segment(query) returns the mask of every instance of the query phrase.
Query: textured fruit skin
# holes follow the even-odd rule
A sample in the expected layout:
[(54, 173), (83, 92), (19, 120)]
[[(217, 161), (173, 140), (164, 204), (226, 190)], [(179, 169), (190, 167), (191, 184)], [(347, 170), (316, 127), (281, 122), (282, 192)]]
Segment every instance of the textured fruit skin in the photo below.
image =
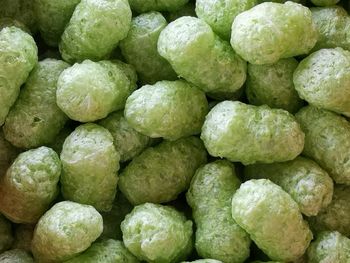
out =
[(37, 30), (37, 19), (35, 11), (34, 1), (20, 0), (0, 0), (0, 7), (1, 5), (0, 13), (0, 17), (9, 18), (13, 19), (18, 21), (31, 31), (32, 34), (35, 34)]
[(337, 4), (340, 0), (311, 0), (312, 3), (317, 6), (332, 6)]
[(129, 96), (126, 102), (124, 114), (129, 125), (137, 131), (152, 138), (156, 138), (161, 137), (168, 140), (175, 140), (192, 135), (199, 134), (204, 121), (205, 117), (208, 112), (208, 103), (204, 93), (200, 90), (185, 81), (180, 80), (178, 81), (160, 81), (153, 85), (147, 85), (137, 90)]
[(0, 255), (0, 262), (3, 263), (34, 263), (33, 257), (31, 256), (29, 252), (19, 249), (12, 249), (14, 250), (9, 250), (1, 254)]
[(112, 207), (113, 201), (115, 197), (118, 178), (117, 172), (119, 169), (119, 156), (113, 144), (113, 138), (108, 130), (96, 124), (89, 123), (77, 127), (74, 132), (69, 135), (65, 141), (61, 154), (61, 158), (63, 170), (61, 178), (62, 193), (65, 199), (84, 204), (92, 205), (99, 211), (109, 211)]
[[(148, 13), (142, 14), (132, 19), (131, 26), (127, 37), (121, 41), (120, 46), (123, 55), (128, 63), (134, 66), (140, 77), (140, 81), (143, 83), (152, 84), (162, 80), (176, 80), (178, 77), (170, 65), (164, 58), (160, 56), (157, 50), (157, 44), (160, 33), (166, 27), (168, 23), (161, 13), (157, 12), (150, 12)], [(142, 43), (142, 48), (139, 44)]]
[(261, 179), (257, 180), (251, 180), (243, 183), (233, 196), (232, 201), (232, 215), (234, 220), (244, 229), (250, 234), (250, 236), (260, 249), (273, 260), (287, 262), (296, 260), (303, 255), (313, 237), (307, 223), (304, 221), (297, 204), (292, 198), (277, 185), (266, 179)]
[(318, 232), (327, 230), (328, 231), (337, 231), (344, 235), (348, 237), (350, 236), (350, 195), (349, 197), (350, 186), (340, 185), (335, 185), (334, 190), (333, 198), (331, 204), (327, 208), (322, 211), (315, 217), (310, 217), (308, 220), (312, 229)]
[(103, 218), (103, 232), (100, 237), (100, 238), (105, 239), (111, 239), (122, 240), (122, 234), (120, 226), (126, 215), (130, 213), (132, 211), (133, 207), (123, 194), (120, 192), (118, 192), (115, 199), (111, 210), (107, 212), (102, 212), (101, 214)]
[(59, 43), (64, 30), (70, 19), (73, 13), (76, 6), (82, 0), (59, 0), (55, 1), (45, 0), (34, 0), (34, 5), (36, 13), (37, 21), (40, 33), (46, 44), (53, 47), (57, 47)]
[(333, 48), (340, 47), (347, 50), (350, 50), (350, 37), (348, 33), (350, 29), (350, 18), (346, 10), (339, 6), (328, 6), (330, 7), (311, 8), (312, 16), (314, 22), (318, 31), (319, 37), (317, 42), (313, 50), (318, 50), (324, 48)]
[(93, 245), (80, 255), (74, 258), (64, 262), (65, 263), (114, 263), (118, 262), (127, 263), (137, 263), (139, 262), (136, 257), (131, 254), (124, 246), (123, 242), (111, 239), (95, 242)]
[(302, 107), (303, 103), (294, 87), (293, 78), (293, 74), (298, 65), (298, 61), (293, 58), (288, 58), (286, 59), (282, 59), (273, 64), (263, 65), (248, 64), (248, 75), (246, 85), (246, 92), (249, 103), (258, 106), (267, 104), (270, 108), (280, 108), (288, 111), (294, 113)]
[(287, 162), (268, 164), (258, 164), (246, 166), (244, 172), (245, 177), (249, 179), (268, 179), (278, 185), (291, 196), (298, 205), (301, 212), (307, 216), (316, 216), (321, 210), (326, 208), (331, 203), (333, 192), (333, 181), (326, 171), (323, 170), (318, 164), (311, 160), (303, 157), (297, 157), (296, 159)]
[(329, 111), (315, 108), (317, 107), (308, 106), (301, 109), (296, 115), (296, 117), (301, 126), (301, 127), (305, 134), (305, 146), (303, 152), (304, 155), (316, 161), (322, 168), (326, 170), (336, 183), (341, 184), (346, 184), (350, 185), (350, 123), (343, 117)]
[(146, 203), (135, 207), (131, 213), (127, 215), (121, 226), (123, 234), (123, 241), (127, 249), (140, 260), (144, 260), (153, 263), (172, 263), (179, 262), (188, 256), (192, 249), (192, 221), (186, 219), (184, 215), (171, 207), (148, 203)]
[(196, 249), (199, 255), (204, 258), (211, 258), (229, 263), (242, 263), (249, 257), (250, 237), (232, 218), (231, 211), (231, 202), (232, 196), (239, 187), (240, 181), (236, 175), (234, 166), (229, 162), (225, 160), (220, 160), (205, 165), (197, 169), (196, 173), (191, 182), (190, 187), (186, 195), (188, 204), (192, 207), (193, 217), (197, 227), (196, 233), (195, 244)]
[(82, 122), (92, 122), (106, 117), (109, 113), (123, 108), (127, 98), (133, 90), (134, 86), (123, 70), (117, 65), (109, 61), (94, 62), (86, 59), (82, 64), (75, 64), (71, 67), (63, 71), (58, 80), (57, 85), (57, 104), (71, 119)]
[(7, 250), (11, 247), (13, 240), (14, 240), (12, 232), (12, 227), (10, 221), (7, 220), (4, 216), (0, 214), (0, 253), (1, 253)]
[(201, 137), (208, 151), (212, 156), (226, 158), (232, 161), (237, 161), (241, 162), (245, 165), (257, 163), (268, 163), (288, 161), (293, 159), (301, 153), (304, 145), (304, 135), (294, 117), (286, 111), (278, 109), (272, 109), (266, 106), (254, 106), (235, 101), (225, 101), (219, 103), (209, 112), (203, 125)]
[(2, 129), (0, 129), (0, 178), (5, 174), (8, 168), (17, 156), (19, 152), (19, 150), (17, 149), (5, 139)]
[(189, 0), (129, 0), (130, 5), (132, 10), (136, 11), (138, 13), (143, 13), (151, 11), (169, 11), (169, 12), (178, 10), (186, 4)]
[(61, 172), (61, 163), (58, 155), (51, 149), (45, 146), (21, 153), (10, 167), (5, 175), (0, 180), (0, 209), (1, 213), (3, 214), (13, 222), (18, 223), (32, 224), (37, 222), (41, 216), (45, 213), (58, 194), (59, 190), (58, 184)]
[(168, 25), (161, 33), (158, 42), (158, 51), (161, 56), (168, 60), (177, 74), (201, 89), (205, 92), (227, 92), (231, 93), (236, 91), (242, 87), (246, 79), (246, 62), (241, 59), (232, 49), (226, 41), (221, 40), (205, 22), (195, 17), (181, 17)]
[(9, 112), (3, 128), (6, 139), (19, 148), (34, 148), (52, 143), (68, 119), (67, 117), (56, 104), (56, 97), (57, 81), (63, 70), (69, 67), (69, 64), (63, 61), (51, 59), (45, 59), (37, 64), (35, 68), (31, 73), (28, 78), (25, 85), (21, 90), (19, 97)]
[(96, 61), (103, 59), (109, 56), (113, 49), (118, 45), (119, 41), (126, 37), (130, 26), (132, 16), (129, 4), (127, 0), (116, 0), (112, 1), (106, 0), (81, 0), (79, 4), (76, 7), (70, 20), (63, 33), (59, 47), (61, 53), (64, 60), (71, 63), (76, 61), (80, 62), (86, 59), (90, 59)]
[(275, 63), (282, 58), (287, 58), (308, 53), (315, 46), (318, 36), (317, 31), (312, 19), (311, 11), (306, 7), (289, 1), (283, 4), (270, 2), (260, 4), (238, 15), (235, 19), (232, 25), (231, 44), (234, 50), (244, 59), (252, 64), (270, 64)]
[(171, 201), (176, 199), (178, 195), (189, 187), (192, 178), (197, 168), (207, 162), (207, 154), (202, 142), (197, 137), (189, 137), (174, 141), (165, 141), (154, 147), (149, 147), (138, 156), (133, 159), (120, 175), (119, 188), (129, 201), (135, 205), (148, 202), (157, 203), (162, 203)]
[(33, 223), (32, 225), (28, 224), (19, 224), (21, 225), (16, 225), (14, 232), (14, 241), (12, 245), (13, 250), (14, 249), (19, 249), (24, 250), (28, 252), (31, 252), (31, 244), (32, 242), (35, 225)]
[(49, 262), (58, 263), (70, 259), (87, 249), (100, 235), (102, 233), (103, 227), (102, 217), (92, 206), (80, 204), (68, 201), (63, 201), (56, 204), (42, 216), (36, 226), (32, 243), (32, 250), (34, 257), (39, 263), (44, 262)]
[(300, 97), (304, 99), (314, 106), (325, 109), (330, 110), (349, 117), (350, 115), (350, 107), (349, 103), (350, 93), (350, 52), (339, 48), (333, 49), (323, 49), (313, 53), (303, 60), (300, 63), (294, 73), (293, 82), (294, 80), (295, 87)]
[(120, 161), (125, 162), (131, 160), (138, 155), (150, 144), (151, 140), (149, 137), (138, 132), (130, 126), (124, 117), (123, 111), (120, 111), (111, 113), (107, 118), (100, 121), (98, 124), (109, 130), (112, 135), (114, 140), (114, 144), (116, 149), (120, 155)]
[(20, 87), (26, 80), (30, 72), (34, 67), (38, 60), (37, 53), (37, 46), (32, 36), (16, 27), (5, 27), (0, 32), (0, 62), (1, 66), (0, 73), (0, 127), (4, 122), (6, 117), (11, 107), (16, 100), (20, 91)]
[(350, 239), (342, 235), (338, 232), (334, 231), (333, 232), (325, 231), (318, 233), (317, 238), (310, 245), (307, 251), (308, 261), (310, 263), (328, 262), (332, 263), (341, 262), (350, 262)]
[(222, 38), (222, 39), (229, 40), (231, 35), (231, 27), (234, 20), (237, 15), (242, 12), (248, 10), (257, 4), (257, 0), (196, 0), (196, 13), (199, 18), (203, 20), (210, 25), (214, 32)]

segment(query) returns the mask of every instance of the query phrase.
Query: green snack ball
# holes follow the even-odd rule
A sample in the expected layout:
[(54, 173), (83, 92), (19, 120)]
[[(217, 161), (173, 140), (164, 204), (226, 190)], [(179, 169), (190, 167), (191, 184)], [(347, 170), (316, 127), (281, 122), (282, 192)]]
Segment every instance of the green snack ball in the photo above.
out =
[(17, 249), (13, 249), (0, 254), (0, 263), (34, 263), (33, 257), (31, 256), (29, 252), (23, 250)]
[(33, 236), (35, 225), (22, 224), (15, 226), (14, 235), (14, 241), (12, 245), (13, 250), (14, 249), (19, 249), (24, 250), (28, 252), (31, 252), (31, 247)]
[(127, 215), (121, 226), (123, 234), (123, 241), (127, 249), (139, 259), (154, 263), (173, 263), (180, 262), (188, 256), (192, 249), (192, 221), (186, 219), (184, 215), (171, 207), (148, 203), (135, 207), (131, 213)]
[(350, 187), (343, 185), (335, 185), (334, 190), (333, 198), (331, 204), (327, 208), (322, 211), (315, 217), (309, 218), (309, 222), (312, 229), (318, 232), (326, 230), (331, 231), (337, 231), (346, 236), (350, 238), (350, 194), (349, 196)]
[(17, 156), (19, 152), (16, 148), (5, 139), (2, 129), (0, 129), (0, 179), (5, 174), (8, 168)]
[(25, 25), (26, 28), (30, 29), (33, 35), (37, 30), (37, 19), (35, 11), (34, 1), (22, 0), (0, 0), (0, 7), (1, 5), (0, 13), (0, 17), (11, 18), (16, 20)]
[(310, 9), (312, 13), (312, 17), (318, 31), (319, 37), (317, 42), (313, 50), (318, 50), (324, 48), (333, 48), (340, 47), (344, 49), (350, 50), (350, 37), (348, 33), (350, 29), (350, 18), (346, 10), (339, 6), (329, 6), (331, 7), (312, 8)]
[(126, 263), (137, 263), (139, 262), (135, 256), (134, 256), (127, 250), (122, 242), (111, 239), (107, 240), (101, 241), (95, 243), (88, 249), (85, 252), (78, 256), (65, 262), (66, 263), (115, 263), (119, 262)]
[(130, 90), (135, 90), (137, 87), (138, 76), (135, 69), (132, 65), (125, 63), (119, 60), (114, 59), (114, 60), (110, 61), (113, 62), (114, 66), (118, 67), (120, 70), (124, 72), (124, 73), (128, 78), (130, 82)]
[(226, 158), (232, 161), (242, 162), (244, 165), (253, 164), (257, 162), (264, 163), (282, 162), (294, 159), (302, 152), (304, 144), (304, 135), (293, 115), (284, 110), (276, 109), (272, 109), (266, 106), (254, 106), (235, 101), (225, 101), (219, 103), (209, 112), (203, 125), (201, 137), (208, 151), (212, 156)]
[(179, 9), (175, 11), (169, 12), (165, 15), (166, 19), (170, 22), (174, 21), (179, 18), (185, 16), (189, 16), (196, 17), (195, 8), (195, 3), (191, 2), (189, 2), (183, 6)]
[(214, 32), (224, 39), (229, 41), (231, 34), (231, 27), (234, 20), (237, 15), (245, 11), (250, 9), (259, 3), (255, 0), (196, 0), (196, 13), (199, 18), (203, 20), (210, 25)]
[(350, 52), (339, 48), (333, 49), (322, 49), (313, 53), (303, 60), (300, 63), (294, 73), (294, 77), (293, 79), (295, 87), (301, 98), (304, 99), (314, 106), (333, 111), (346, 116), (350, 118), (350, 106), (349, 102), (350, 96)]
[(310, 246), (307, 251), (308, 263), (316, 263), (323, 262), (336, 263), (340, 263), (344, 262), (345, 263), (350, 262), (350, 239), (342, 235), (338, 231), (330, 232), (326, 231), (318, 234), (316, 240), (312, 242)]
[(46, 0), (34, 0), (34, 5), (38, 22), (39, 31), (46, 44), (50, 46), (57, 47), (60, 41), (62, 35), (76, 7), (81, 0), (58, 0), (54, 1)]
[(232, 201), (232, 215), (234, 220), (244, 229), (249, 233), (251, 238), (260, 249), (273, 260), (287, 262), (296, 260), (303, 255), (313, 237), (307, 223), (304, 221), (297, 204), (282, 188), (268, 180), (263, 179), (251, 180), (243, 183), (233, 196)]
[(333, 182), (328, 173), (323, 170), (318, 164), (311, 160), (303, 157), (298, 157), (291, 161), (281, 163), (265, 164), (258, 164), (246, 166), (244, 172), (246, 178), (251, 179), (268, 179), (280, 186), (290, 195), (299, 206), (300, 211), (307, 216), (316, 216), (321, 210), (326, 208), (331, 203), (333, 192)]
[(161, 13), (157, 12), (150, 12), (148, 13), (142, 14), (134, 18), (131, 23), (131, 27), (127, 37), (120, 43), (121, 51), (127, 62), (133, 65), (138, 73), (142, 83), (153, 84), (161, 80), (174, 80), (178, 78), (176, 74), (170, 65), (164, 58), (160, 56), (157, 50), (157, 44), (159, 36), (162, 30), (167, 26), (167, 22)]
[(55, 138), (63, 127), (68, 118), (60, 109), (56, 103), (56, 97), (57, 81), (63, 70), (69, 67), (67, 63), (59, 60), (49, 59), (45, 59), (37, 64), (35, 68), (31, 73), (15, 104), (10, 110), (3, 127), (5, 138), (17, 147), (29, 149), (52, 143)]
[(99, 237), (103, 230), (103, 222), (102, 217), (92, 206), (80, 204), (68, 201), (64, 201), (56, 204), (42, 216), (36, 226), (32, 242), (32, 251), (35, 258), (38, 262), (61, 262), (74, 257), (85, 250)]
[(90, 122), (107, 117), (108, 114), (116, 110), (123, 108), (126, 100), (132, 91), (130, 81), (124, 72), (116, 65), (108, 61), (94, 62), (86, 59), (82, 64), (75, 64), (71, 67), (63, 71), (58, 80), (57, 85), (57, 104), (71, 119), (82, 122)]
[(30, 72), (37, 62), (37, 47), (33, 37), (16, 27), (6, 27), (0, 31), (0, 62), (1, 66), (0, 71), (0, 127), (4, 122), (6, 117), (11, 107), (15, 102), (20, 91), (20, 87), (26, 80)]
[(151, 11), (174, 11), (178, 10), (184, 6), (189, 0), (129, 0), (130, 5), (132, 10), (136, 11), (138, 13), (143, 13)]
[(208, 103), (204, 93), (200, 90), (185, 81), (180, 80), (176, 81), (160, 81), (153, 85), (146, 85), (134, 92), (127, 100), (124, 113), (127, 121), (132, 128), (139, 132), (152, 138), (162, 137), (168, 140), (176, 140), (180, 138), (200, 133), (205, 117), (208, 112)]
[(61, 158), (63, 169), (61, 179), (62, 193), (65, 199), (71, 200), (80, 203), (94, 206), (99, 211), (109, 211), (112, 207), (113, 201), (115, 197), (118, 178), (117, 172), (119, 169), (119, 156), (113, 144), (113, 138), (107, 129), (95, 124), (83, 124), (76, 128), (74, 132), (69, 135), (65, 141), (61, 154)]
[(190, 17), (181, 17), (168, 25), (161, 33), (158, 42), (158, 51), (161, 56), (168, 60), (177, 74), (206, 92), (226, 92), (231, 93), (236, 91), (242, 87), (246, 79), (246, 62), (241, 59), (232, 49), (228, 43), (222, 40), (215, 34), (208, 24), (198, 18)]
[(127, 0), (81, 0), (79, 4), (77, 5), (71, 18), (63, 33), (59, 47), (61, 53), (64, 60), (71, 62), (77, 61), (80, 62), (86, 59), (97, 60), (97, 61), (108, 57), (113, 50), (118, 45), (119, 41), (126, 37), (130, 27), (131, 19), (132, 15), (129, 4)]
[(317, 6), (330, 6), (335, 5), (341, 0), (311, 0), (312, 3)]
[(197, 227), (196, 231), (195, 246), (199, 255), (204, 258), (211, 258), (219, 260), (223, 262), (240, 263), (244, 262), (249, 256), (250, 239), (248, 234), (232, 219), (231, 210), (231, 200), (233, 195), (240, 185), (240, 181), (236, 175), (234, 165), (225, 160), (220, 160), (205, 165), (197, 169), (196, 173), (191, 182), (190, 187), (186, 195), (188, 204), (192, 207), (193, 217)]
[(240, 56), (251, 64), (271, 64), (275, 63), (282, 58), (287, 58), (308, 53), (313, 48), (317, 41), (318, 35), (315, 25), (312, 20), (312, 15), (310, 10), (302, 5), (288, 1), (284, 4), (267, 2), (260, 4), (247, 11), (240, 14), (236, 17), (232, 25), (231, 45)]
[(207, 154), (201, 141), (195, 137), (189, 137), (174, 141), (165, 141), (154, 147), (149, 147), (138, 156), (137, 155), (123, 171), (120, 176), (119, 187), (121, 191), (130, 202), (135, 205), (147, 202), (158, 203), (168, 202), (176, 199), (179, 194), (187, 189), (196, 170), (199, 166), (205, 164), (207, 160)]
[(31, 150), (21, 153), (10, 167), (5, 175), (0, 180), (0, 211), (13, 222), (18, 223), (32, 224), (37, 222), (41, 216), (45, 213), (58, 194), (59, 190), (58, 184), (61, 172), (61, 165), (59, 157), (52, 149), (43, 146), (39, 148)]
[(147, 146), (149, 146), (151, 141), (149, 137), (138, 132), (131, 127), (128, 123), (124, 117), (123, 111), (111, 113), (108, 117), (100, 121), (98, 124), (109, 130), (112, 135), (114, 140), (114, 144), (116, 149), (120, 155), (120, 161), (125, 162), (130, 160), (141, 153)]
[(4, 216), (0, 214), (0, 253), (1, 253), (7, 250), (11, 247), (13, 240), (14, 240), (12, 232), (12, 228), (11, 224)]
[(124, 219), (126, 215), (132, 211), (133, 207), (122, 193), (118, 192), (113, 204), (112, 209), (108, 212), (102, 212), (101, 214), (103, 218), (103, 232), (101, 236), (101, 238), (106, 239), (110, 238), (120, 240), (122, 239), (122, 233), (120, 227), (121, 223)]
[(282, 59), (273, 64), (263, 65), (248, 64), (248, 74), (246, 88), (246, 92), (249, 103), (255, 105), (263, 105), (265, 104), (272, 108), (280, 108), (293, 113), (297, 111), (302, 107), (303, 103), (294, 87), (293, 78), (293, 74), (298, 65), (298, 61), (293, 58), (289, 58), (285, 59)]
[(305, 146), (303, 151), (303, 155), (315, 160), (322, 168), (326, 170), (336, 183), (341, 184), (350, 184), (350, 123), (344, 118), (334, 113), (311, 106), (308, 106), (301, 109), (296, 115), (296, 117), (301, 126), (301, 127), (305, 134)]

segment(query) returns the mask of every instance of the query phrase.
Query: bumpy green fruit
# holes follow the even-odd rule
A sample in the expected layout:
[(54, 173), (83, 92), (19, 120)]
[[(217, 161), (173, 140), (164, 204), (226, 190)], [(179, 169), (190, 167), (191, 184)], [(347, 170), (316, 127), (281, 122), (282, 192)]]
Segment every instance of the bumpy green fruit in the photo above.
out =
[(348, 237), (350, 236), (350, 194), (349, 196), (350, 187), (343, 185), (336, 185), (334, 190), (333, 198), (331, 204), (327, 208), (322, 211), (315, 217), (308, 218), (310, 225), (314, 230), (318, 232), (326, 230), (333, 231), (337, 231)]
[(315, 52), (300, 62), (300, 63), (295, 71), (293, 80), (295, 85), (295, 88), (301, 97), (314, 106), (330, 110), (350, 117), (350, 106), (349, 102), (350, 96), (350, 52), (339, 48), (333, 49), (323, 49)]
[[(178, 78), (176, 74), (168, 62), (160, 56), (157, 50), (157, 44), (159, 36), (162, 30), (167, 26), (167, 22), (161, 13), (155, 12), (148, 12), (150, 13), (142, 14), (134, 18), (133, 18), (128, 35), (120, 44), (121, 51), (127, 62), (133, 65), (139, 74), (141, 82), (149, 84), (153, 84), (162, 80), (174, 80)], [(140, 48), (140, 43), (142, 43), (142, 48)]]
[(192, 178), (197, 168), (207, 161), (206, 152), (202, 143), (197, 137), (189, 137), (175, 141), (164, 141), (157, 146), (148, 148), (138, 156), (134, 158), (124, 170), (120, 176), (119, 187), (123, 193), (132, 204), (141, 204), (146, 202), (159, 203), (167, 202), (176, 199), (178, 195), (189, 187)]
[(46, 0), (34, 0), (34, 5), (38, 22), (38, 26), (42, 37), (47, 44), (54, 47), (58, 46), (59, 41), (60, 43), (61, 36), (73, 13), (76, 6), (82, 0), (58, 0), (54, 1)]
[(287, 161), (293, 159), (301, 153), (304, 145), (304, 135), (294, 117), (286, 111), (278, 109), (271, 109), (266, 106), (261, 106), (257, 107), (239, 102), (225, 101), (218, 104), (210, 111), (202, 128), (201, 138), (210, 154), (213, 156), (226, 158), (232, 161), (238, 161), (244, 164), (252, 164), (257, 162), (268, 163)]
[(248, 10), (257, 4), (257, 0), (196, 0), (196, 13), (199, 18), (202, 19), (210, 25), (215, 33), (216, 33), (225, 40), (229, 40), (231, 35), (231, 27), (234, 20), (237, 15), (242, 12)]
[(312, 16), (314, 22), (319, 33), (319, 37), (317, 42), (313, 50), (318, 50), (324, 48), (333, 48), (340, 47), (344, 49), (350, 50), (350, 37), (348, 33), (350, 29), (350, 18), (346, 10), (339, 6), (329, 6), (331, 7), (317, 8), (311, 8)]
[(63, 33), (59, 47), (61, 53), (64, 60), (71, 62), (77, 61), (80, 62), (86, 59), (99, 60), (106, 58), (118, 44), (120, 40), (126, 37), (130, 26), (132, 16), (129, 4), (127, 0), (81, 0), (81, 2), (77, 5), (71, 18)]
[(255, 105), (263, 105), (265, 104), (272, 108), (280, 108), (288, 111), (294, 113), (302, 107), (303, 103), (294, 87), (293, 78), (293, 74), (298, 65), (297, 59), (292, 58), (282, 59), (275, 64), (259, 65), (248, 64), (248, 76), (246, 86), (246, 92), (249, 103)]
[(232, 196), (239, 187), (240, 181), (235, 173), (234, 166), (228, 161), (223, 160), (210, 163), (201, 167), (197, 171), (191, 182), (190, 187), (186, 195), (188, 204), (192, 207), (193, 217), (197, 227), (196, 233), (195, 246), (199, 255), (204, 258), (211, 258), (223, 261), (223, 262), (240, 263), (244, 262), (249, 256), (250, 239), (248, 234), (232, 219), (231, 212), (231, 202)]
[(142, 13), (150, 11), (175, 11), (179, 9), (186, 4), (189, 0), (129, 0), (130, 5), (133, 10), (139, 13)]
[(56, 197), (59, 191), (58, 184), (61, 172), (61, 165), (59, 157), (52, 149), (45, 147), (41, 147), (36, 149), (30, 150), (20, 154), (8, 170), (5, 176), (1, 178), (0, 183), (0, 211), (13, 222), (18, 223), (25, 223), (27, 224), (36, 223), (39, 219), (46, 211), (51, 203)]
[(236, 17), (232, 25), (231, 45), (240, 56), (251, 64), (270, 64), (275, 63), (282, 58), (287, 58), (308, 53), (315, 46), (318, 36), (317, 31), (312, 19), (311, 11), (303, 5), (291, 2), (287, 2), (283, 4), (270, 2), (260, 4), (247, 11), (240, 14)]
[(103, 227), (102, 217), (92, 206), (84, 205), (68, 201), (64, 201), (56, 204), (48, 211), (44, 215), (39, 221), (36, 227), (32, 243), (32, 251), (37, 262), (49, 262), (58, 263), (69, 259), (86, 250), (99, 236), (102, 233)]
[(130, 80), (120, 67), (109, 61), (93, 62), (89, 60), (85, 60), (82, 64), (75, 64), (71, 67), (63, 71), (58, 80), (57, 87), (57, 105), (72, 119), (82, 122), (89, 122), (104, 118), (110, 113), (123, 108), (127, 98), (133, 90), (134, 86), (130, 84)]
[(114, 144), (116, 149), (120, 155), (120, 161), (123, 162), (128, 161), (132, 159), (136, 156), (140, 154), (150, 143), (151, 139), (149, 137), (138, 132), (130, 126), (124, 117), (123, 111), (111, 113), (108, 117), (100, 121), (99, 124), (109, 130), (112, 135), (114, 140)]
[(0, 214), (0, 253), (1, 253), (7, 250), (11, 247), (13, 240), (14, 240), (12, 232), (12, 228), (11, 224), (4, 216)]
[(98, 211), (109, 211), (112, 207), (113, 201), (115, 197), (118, 178), (117, 172), (119, 169), (119, 156), (113, 144), (113, 138), (107, 129), (95, 124), (84, 124), (75, 129), (73, 133), (67, 137), (62, 149), (61, 156), (63, 171), (61, 178), (62, 192), (65, 199), (71, 200), (77, 202), (94, 206)]
[(52, 143), (59, 132), (63, 127), (68, 118), (60, 109), (56, 103), (56, 97), (57, 81), (63, 70), (69, 67), (69, 64), (59, 60), (47, 59), (40, 62), (30, 75), (16, 102), (10, 111), (6, 119), (4, 127), (4, 132), (6, 139), (16, 146), (22, 148), (33, 148)]
[(350, 123), (344, 118), (334, 113), (311, 106), (307, 106), (299, 111), (296, 115), (296, 117), (302, 128), (305, 133), (305, 146), (303, 152), (304, 155), (313, 159), (324, 169), (328, 172), (330, 176), (334, 179), (336, 183), (343, 184), (350, 184)]
[(231, 93), (236, 91), (242, 87), (246, 79), (246, 63), (237, 55), (234, 52), (228, 43), (222, 40), (215, 34), (208, 24), (198, 18), (190, 17), (181, 17), (168, 25), (161, 33), (158, 42), (158, 50), (159, 54), (169, 61), (177, 74), (206, 92), (223, 92)]
[(123, 240), (126, 248), (140, 260), (144, 260), (151, 263), (173, 263), (178, 262), (186, 258), (192, 249), (192, 222), (186, 219), (184, 215), (171, 207), (148, 203), (135, 207), (131, 213), (127, 215), (121, 226), (123, 234)]
[(37, 47), (33, 38), (27, 33), (16, 27), (6, 27), (0, 31), (0, 62), (1, 66), (0, 71), (0, 127), (4, 122), (6, 117), (11, 107), (16, 100), (20, 91), (20, 87), (26, 80), (30, 72), (37, 62)]
[(261, 179), (257, 180), (251, 180), (243, 183), (233, 196), (232, 201), (232, 215), (234, 220), (244, 229), (249, 233), (252, 239), (263, 252), (273, 260), (287, 262), (296, 260), (304, 254), (313, 236), (306, 222), (304, 221), (297, 204), (292, 198), (277, 185), (266, 179)]
[(66, 263), (115, 263), (119, 262), (126, 263), (137, 263), (139, 262), (135, 256), (134, 256), (127, 250), (122, 242), (111, 239), (107, 240), (101, 241), (95, 243), (88, 249), (85, 252), (78, 256), (65, 262)]
[(314, 216), (329, 205), (332, 199), (333, 191), (333, 182), (328, 173), (318, 166), (318, 164), (311, 160), (303, 157), (297, 157), (296, 159), (287, 162), (270, 164), (258, 164), (246, 166), (244, 172), (246, 177), (250, 179), (261, 179), (263, 178), (268, 179), (280, 186), (296, 201), (299, 206), (300, 211), (307, 216)]
[(208, 103), (204, 93), (200, 90), (185, 81), (180, 80), (178, 81), (160, 81), (153, 85), (147, 85), (135, 91), (127, 100), (125, 107), (125, 118), (133, 129), (152, 138), (162, 137), (169, 140), (176, 140), (180, 138), (200, 133), (205, 117), (208, 112)]
[(23, 250), (17, 249), (13, 249), (0, 254), (0, 263), (34, 263), (33, 257), (31, 256), (29, 252)]

